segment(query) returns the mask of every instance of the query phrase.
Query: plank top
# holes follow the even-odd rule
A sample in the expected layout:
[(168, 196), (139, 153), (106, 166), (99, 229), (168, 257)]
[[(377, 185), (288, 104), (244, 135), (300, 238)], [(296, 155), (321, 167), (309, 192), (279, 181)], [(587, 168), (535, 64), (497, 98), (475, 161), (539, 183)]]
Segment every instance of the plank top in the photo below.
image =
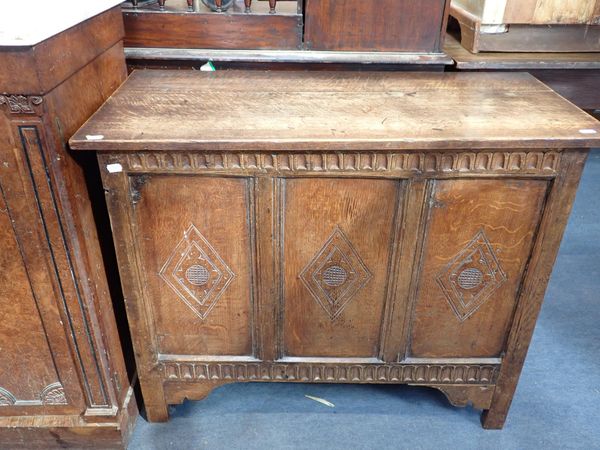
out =
[(207, 72), (189, 71), (136, 71), (128, 80), (71, 139), (71, 147), (80, 150), (215, 150), (259, 150), (272, 151), (301, 150), (387, 150), (529, 148), (579, 148), (600, 145), (600, 123), (561, 97), (527, 73), (475, 73), (277, 72), (240, 71)]

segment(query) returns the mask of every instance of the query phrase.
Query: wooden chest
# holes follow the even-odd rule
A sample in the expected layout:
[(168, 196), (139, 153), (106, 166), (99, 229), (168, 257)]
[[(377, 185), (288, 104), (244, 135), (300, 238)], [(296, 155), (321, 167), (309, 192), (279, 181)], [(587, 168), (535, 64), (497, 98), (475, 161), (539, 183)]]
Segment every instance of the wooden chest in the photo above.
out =
[(400, 383), (431, 386), (442, 390), (454, 404), (484, 409), (484, 427), (501, 428), (510, 405), (589, 147), (600, 142), (600, 124), (527, 74), (438, 74), (210, 72), (135, 71), (126, 83), (70, 141), (77, 150), (98, 150), (148, 418), (154, 422), (168, 419), (167, 404), (201, 398), (223, 383), (249, 381)]
[(459, 23), (461, 30), (461, 42), (464, 47), (473, 52), (600, 52), (600, 0), (452, 0), (450, 13)]

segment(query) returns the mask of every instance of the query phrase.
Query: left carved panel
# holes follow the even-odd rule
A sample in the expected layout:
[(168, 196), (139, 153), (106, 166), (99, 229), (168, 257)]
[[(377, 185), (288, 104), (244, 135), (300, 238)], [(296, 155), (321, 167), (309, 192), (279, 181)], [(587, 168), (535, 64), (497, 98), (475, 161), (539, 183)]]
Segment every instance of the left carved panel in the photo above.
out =
[(248, 356), (253, 354), (252, 322), (253, 310), (251, 239), (252, 218), (252, 181), (244, 178), (233, 178), (163, 175), (132, 175), (130, 179), (130, 202), (133, 212), (133, 231), (140, 256), (140, 271), (145, 297), (145, 307), (155, 329), (157, 353), (164, 355)]

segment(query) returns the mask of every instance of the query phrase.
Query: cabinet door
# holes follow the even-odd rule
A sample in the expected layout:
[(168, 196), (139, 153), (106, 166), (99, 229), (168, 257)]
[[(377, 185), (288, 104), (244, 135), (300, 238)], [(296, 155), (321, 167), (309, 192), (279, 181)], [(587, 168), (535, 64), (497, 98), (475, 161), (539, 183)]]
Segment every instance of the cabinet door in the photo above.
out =
[(541, 180), (486, 180), (463, 179), (434, 181), (431, 205), (423, 247), (411, 336), (410, 357), (499, 357), (502, 353), (523, 276), (540, 221), (548, 184)]
[(153, 320), (156, 352), (165, 355), (249, 356), (253, 354), (253, 342), (251, 329), (253, 294), (251, 279), (252, 268), (249, 205), (251, 180), (242, 178), (206, 177), (166, 175), (141, 175), (130, 178), (134, 216), (134, 237), (140, 252), (140, 276), (147, 301), (144, 306)]
[(376, 2), (361, 0), (307, 0), (305, 12), (305, 44), (312, 50), (382, 51), (431, 52), (440, 52), (440, 39), (444, 14), (445, 0), (381, 0)]
[(394, 224), (399, 198), (399, 182), (390, 180), (297, 178), (285, 180), (283, 196), (283, 250), (282, 254), (283, 310), (283, 329), (284, 357), (343, 357), (372, 358), (378, 356), (380, 349), (380, 337), (383, 318)]

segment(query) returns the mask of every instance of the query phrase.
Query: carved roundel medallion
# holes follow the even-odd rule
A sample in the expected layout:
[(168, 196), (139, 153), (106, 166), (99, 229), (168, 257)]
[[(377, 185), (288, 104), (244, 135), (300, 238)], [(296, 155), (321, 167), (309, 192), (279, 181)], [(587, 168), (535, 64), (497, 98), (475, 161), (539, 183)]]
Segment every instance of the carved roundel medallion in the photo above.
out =
[(481, 285), (483, 283), (484, 275), (479, 269), (475, 268), (468, 268), (462, 270), (457, 277), (457, 282), (460, 288), (467, 290), (474, 289)]
[(482, 229), (465, 248), (456, 255), (450, 263), (445, 266), (437, 276), (436, 280), (457, 317), (462, 321), (467, 319), (489, 299), (493, 292), (497, 290), (508, 278), (501, 267), (494, 251), (486, 235)]
[(357, 292), (365, 286), (372, 276), (349, 240), (340, 229), (336, 228), (334, 232), (300, 274), (300, 278), (313, 297), (323, 308), (333, 321), (337, 318)]
[(175, 293), (197, 315), (202, 319), (205, 319), (235, 276), (231, 270), (216, 251), (194, 225), (190, 224), (182, 239), (172, 252), (160, 271), (159, 275)]

